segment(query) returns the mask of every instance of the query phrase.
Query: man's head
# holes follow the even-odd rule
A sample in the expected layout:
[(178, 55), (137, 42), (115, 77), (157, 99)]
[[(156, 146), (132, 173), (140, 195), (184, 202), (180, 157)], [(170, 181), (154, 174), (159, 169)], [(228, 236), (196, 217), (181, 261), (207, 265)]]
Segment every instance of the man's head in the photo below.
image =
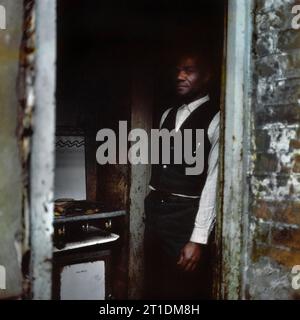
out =
[(179, 98), (184, 101), (187, 102), (191, 101), (208, 93), (208, 89), (211, 76), (211, 71), (209, 67), (209, 63), (205, 55), (201, 55), (197, 53), (193, 52), (189, 52), (182, 54), (176, 59), (174, 79), (175, 83), (176, 93)]

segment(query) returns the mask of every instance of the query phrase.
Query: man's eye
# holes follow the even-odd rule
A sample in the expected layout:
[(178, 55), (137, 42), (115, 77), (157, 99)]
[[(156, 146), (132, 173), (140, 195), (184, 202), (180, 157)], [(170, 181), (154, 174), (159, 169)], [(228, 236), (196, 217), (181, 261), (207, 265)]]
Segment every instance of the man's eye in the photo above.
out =
[(180, 68), (174, 69), (173, 70), (174, 74), (178, 74), (182, 72), (187, 73), (185, 74), (190, 74), (195, 72), (196, 71), (195, 68), (191, 67), (186, 67), (188, 68), (184, 68), (178, 69)]
[(188, 73), (196, 72), (195, 71), (195, 69), (193, 68), (187, 68), (184, 70)]

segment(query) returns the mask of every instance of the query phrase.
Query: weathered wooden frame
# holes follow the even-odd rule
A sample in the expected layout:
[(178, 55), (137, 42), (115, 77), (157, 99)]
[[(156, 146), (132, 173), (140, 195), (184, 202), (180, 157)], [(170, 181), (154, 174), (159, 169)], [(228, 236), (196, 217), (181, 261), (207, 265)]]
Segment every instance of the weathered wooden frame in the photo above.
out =
[(226, 68), (225, 73), (226, 80), (225, 95), (225, 106), (223, 122), (224, 132), (224, 142), (222, 147), (223, 169), (221, 173), (223, 184), (221, 192), (222, 204), (220, 208), (217, 230), (221, 238), (221, 269), (219, 298), (226, 299), (243, 299), (244, 271), (244, 262), (246, 258), (247, 220), (248, 191), (247, 176), (249, 165), (248, 151), (250, 147), (251, 101), (251, 57), (252, 35), (252, 12), (254, 5), (254, 0), (228, 0)]
[(31, 164), (31, 189), (30, 228), (31, 256), (31, 276), (32, 298), (39, 300), (47, 300), (51, 299), (52, 275), (52, 258), (53, 244), (52, 245), (54, 203), (53, 204), (55, 149), (55, 115), (56, 67), (56, 0), (45, 0), (43, 1), (36, 1), (35, 5), (36, 27), (35, 81), (34, 88), (35, 105), (32, 143)]

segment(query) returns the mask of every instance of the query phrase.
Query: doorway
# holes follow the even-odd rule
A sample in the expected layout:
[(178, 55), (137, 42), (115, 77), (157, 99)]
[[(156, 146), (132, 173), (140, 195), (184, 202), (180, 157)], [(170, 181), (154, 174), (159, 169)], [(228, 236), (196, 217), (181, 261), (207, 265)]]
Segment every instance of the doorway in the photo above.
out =
[[(98, 130), (102, 128), (117, 130), (119, 121), (128, 121), (128, 128), (141, 128), (149, 130), (157, 125), (163, 112), (174, 104), (174, 96), (169, 78), (173, 53), (181, 47), (188, 46), (193, 42), (202, 42), (202, 47), (212, 53), (215, 67), (215, 95), (220, 97), (223, 51), (225, 3), (221, 1), (203, 1), (197, 5), (192, 1), (164, 1), (156, 2), (150, 1), (123, 3), (87, 1), (75, 0), (72, 4), (68, 1), (59, 1), (57, 8), (57, 58), (56, 135), (85, 136), (85, 161), (82, 167), (86, 174), (77, 177), (77, 187), (85, 185), (82, 196), (89, 201), (103, 202), (106, 207), (114, 206), (114, 210), (123, 210), (127, 213), (122, 223), (123, 241), (120, 251), (121, 258), (115, 265), (115, 297), (129, 298), (138, 298), (143, 290), (143, 243), (144, 213), (143, 202), (148, 190), (150, 171), (150, 165), (111, 165), (99, 166), (96, 162), (97, 145), (95, 138)], [(56, 182), (64, 170), (57, 166)], [(70, 191), (75, 182), (70, 177), (71, 185), (66, 188)], [(62, 181), (66, 182), (69, 178), (63, 177)], [(69, 193), (62, 193), (64, 199)], [(56, 163), (61, 163), (58, 157)]]
[[(219, 70), (218, 76), (221, 84), (221, 72), (224, 56), (223, 44), (226, 26), (226, 5), (219, 1), (213, 2), (203, 1), (199, 7), (190, 2), (172, 1), (165, 1), (158, 3), (147, 1), (142, 4), (134, 1), (129, 4), (103, 4), (93, 1), (86, 1), (83, 8), (80, 0), (72, 1), (72, 9), (67, 1), (58, 1), (57, 47), (57, 114), (56, 128), (62, 131), (74, 127), (79, 130), (76, 134), (84, 132), (86, 145), (85, 156), (86, 179), (86, 198), (91, 201), (102, 201), (107, 204), (113, 204), (119, 209), (127, 212), (122, 222), (122, 229), (124, 233), (121, 258), (117, 264), (118, 276), (115, 284), (124, 297), (136, 298), (140, 296), (143, 273), (142, 257), (143, 211), (143, 200), (147, 192), (147, 180), (149, 176), (149, 167), (111, 166), (99, 168), (95, 160), (95, 151), (97, 147), (94, 134), (102, 127), (114, 128), (119, 120), (127, 120), (131, 128), (141, 126), (149, 130), (157, 121), (162, 111), (173, 103), (169, 83), (165, 79), (168, 68), (168, 53), (169, 44), (174, 44), (177, 32), (193, 31), (194, 35), (204, 33), (208, 39), (214, 39)], [(234, 20), (228, 24), (235, 32), (239, 32), (240, 21)], [(229, 8), (232, 15), (238, 8), (230, 0)], [(248, 9), (243, 11), (245, 15), (249, 13)], [(218, 229), (222, 230), (222, 221)], [(234, 38), (234, 31), (230, 36)]]

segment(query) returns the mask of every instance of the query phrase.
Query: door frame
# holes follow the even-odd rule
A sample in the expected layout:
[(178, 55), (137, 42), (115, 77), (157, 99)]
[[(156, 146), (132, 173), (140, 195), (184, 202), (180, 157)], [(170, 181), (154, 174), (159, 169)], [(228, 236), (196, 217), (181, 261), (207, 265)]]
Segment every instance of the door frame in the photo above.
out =
[[(217, 232), (222, 252), (218, 298), (233, 299), (243, 298), (243, 290), (245, 274), (243, 266), (247, 258), (246, 248), (248, 194), (247, 174), (249, 167), (249, 157), (247, 156), (250, 144), (251, 104), (251, 50), (254, 0), (228, 0), (227, 37), (226, 68), (224, 77), (226, 78), (225, 93), (225, 108), (221, 122), (224, 129), (224, 143), (221, 148), (222, 159), (220, 178), (222, 187), (220, 191), (221, 202), (218, 215)], [(54, 151), (55, 127), (56, 23), (56, 0), (36, 1), (36, 62), (34, 133), (32, 140), (31, 171), (31, 206), (30, 211), (32, 260), (31, 265), (33, 299), (51, 299), (53, 208), (54, 170), (55, 155)], [(231, 170), (233, 162), (236, 170)], [(141, 181), (144, 190), (145, 181)], [(149, 176), (143, 172), (141, 176)]]
[(221, 123), (221, 140), (221, 162), (220, 179), (222, 187), (220, 191), (220, 202), (217, 223), (217, 239), (221, 252), (221, 258), (219, 270), (217, 298), (230, 300), (243, 299), (246, 273), (244, 268), (247, 260), (248, 204), (249, 203), (248, 174), (250, 167), (250, 160), (249, 153), (251, 142), (251, 95), (252, 65), (251, 54), (252, 44), (254, 0), (228, 0), (226, 62), (225, 73), (222, 78), (225, 79), (225, 90), (224, 95), (225, 103)]
[(30, 235), (31, 257), (30, 273), (31, 283), (31, 295), (34, 300), (50, 300), (52, 288), (52, 258), (53, 246), (52, 242), (54, 210), (54, 179), (55, 157), (55, 111), (56, 105), (55, 101), (56, 81), (56, 0), (45, 0), (41, 1), (35, 1), (35, 43), (36, 48), (35, 57), (35, 73), (34, 92), (29, 93), (27, 99), (32, 97), (35, 101), (34, 106), (33, 130), (31, 156), (30, 189)]

